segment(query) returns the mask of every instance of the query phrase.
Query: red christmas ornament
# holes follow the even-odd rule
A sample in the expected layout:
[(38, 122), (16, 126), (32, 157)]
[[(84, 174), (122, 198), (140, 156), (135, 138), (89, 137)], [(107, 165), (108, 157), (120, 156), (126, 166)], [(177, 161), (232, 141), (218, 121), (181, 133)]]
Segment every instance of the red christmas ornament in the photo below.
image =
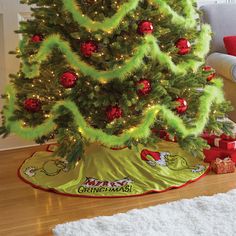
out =
[(43, 41), (43, 36), (39, 34), (36, 34), (31, 37), (31, 41), (35, 43), (39, 43)]
[(181, 38), (177, 41), (176, 46), (179, 50), (178, 53), (180, 55), (185, 55), (189, 53), (190, 53), (191, 49), (191, 45), (189, 41), (188, 40), (184, 38)]
[(75, 86), (78, 79), (77, 75), (73, 72), (68, 71), (66, 72), (65, 72), (61, 75), (60, 80), (60, 84), (65, 88), (73, 88)]
[(154, 30), (154, 27), (152, 22), (150, 21), (144, 21), (146, 20), (142, 21), (138, 24), (138, 33), (142, 35), (148, 34), (152, 34)]
[(115, 106), (110, 106), (106, 109), (106, 113), (107, 119), (110, 123), (111, 122), (116, 119), (121, 118), (123, 114), (123, 112), (119, 106), (117, 105)]
[(93, 55), (92, 54), (97, 52), (98, 51), (98, 47), (97, 45), (94, 41), (88, 40), (90, 41), (87, 41), (83, 43), (82, 43), (80, 48), (81, 52), (85, 57), (89, 57)]
[(151, 83), (150, 81), (145, 79), (142, 79), (137, 82), (138, 91), (137, 91), (139, 95), (144, 96), (148, 95), (151, 91), (152, 90)]
[(182, 98), (177, 98), (176, 101), (177, 102), (179, 103), (179, 106), (176, 107), (176, 111), (180, 114), (182, 114), (186, 112), (188, 108), (188, 105), (186, 100)]
[(212, 72), (207, 78), (208, 81), (211, 81), (214, 77), (215, 79), (216, 74), (215, 70), (210, 66), (204, 66), (203, 68), (203, 72)]
[(41, 104), (40, 100), (39, 100), (35, 98), (29, 98), (25, 100), (24, 103), (24, 108), (28, 111), (33, 113), (37, 112), (41, 110)]

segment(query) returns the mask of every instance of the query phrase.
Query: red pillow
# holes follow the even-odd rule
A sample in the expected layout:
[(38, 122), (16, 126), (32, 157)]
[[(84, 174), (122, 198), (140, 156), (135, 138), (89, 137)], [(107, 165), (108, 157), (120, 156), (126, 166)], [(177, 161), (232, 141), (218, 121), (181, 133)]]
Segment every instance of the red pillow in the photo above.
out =
[(236, 36), (226, 36), (225, 38), (224, 36), (224, 41), (225, 47), (226, 49), (228, 54), (231, 55), (236, 56)]

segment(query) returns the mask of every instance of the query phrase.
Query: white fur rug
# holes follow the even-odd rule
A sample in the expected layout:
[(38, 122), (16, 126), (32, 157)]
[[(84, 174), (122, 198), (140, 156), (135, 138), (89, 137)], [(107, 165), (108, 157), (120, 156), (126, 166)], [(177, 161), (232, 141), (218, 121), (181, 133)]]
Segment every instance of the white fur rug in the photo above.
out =
[[(123, 214), (118, 214), (108, 217), (98, 217), (91, 219), (86, 219), (61, 225), (57, 225), (53, 231), (56, 236), (232, 236), (236, 235), (236, 190), (233, 190), (225, 194), (219, 194), (209, 197), (200, 197), (189, 200), (183, 200), (138, 210), (133, 210)], [(156, 196), (158, 199), (158, 194)]]

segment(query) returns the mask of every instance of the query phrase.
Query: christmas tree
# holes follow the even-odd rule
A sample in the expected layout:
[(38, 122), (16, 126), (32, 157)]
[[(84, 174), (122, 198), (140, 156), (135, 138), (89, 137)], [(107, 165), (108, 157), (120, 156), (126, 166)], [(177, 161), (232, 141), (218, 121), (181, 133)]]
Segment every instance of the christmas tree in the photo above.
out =
[(216, 77), (214, 70), (205, 64), (205, 57), (209, 50), (212, 31), (208, 25), (201, 25), (195, 0), (115, 0), (20, 0), (24, 4), (33, 5), (31, 19), (20, 23), (20, 29), (16, 32), (23, 35), (15, 54), (22, 61), (18, 75), (11, 75), (11, 81), (4, 96), (6, 102), (2, 112), (3, 122), (0, 133), (5, 137), (10, 133), (15, 133), (26, 139), (34, 140), (38, 143), (43, 143), (55, 137), (59, 145), (57, 155), (64, 157), (73, 165), (83, 154), (85, 144), (97, 142), (105, 147), (116, 148), (127, 147), (132, 148), (140, 144), (159, 143), (159, 130), (164, 130), (171, 137), (175, 137), (181, 147), (196, 156), (201, 156), (203, 148), (208, 145), (199, 137), (204, 130), (217, 133), (230, 133), (230, 123), (224, 121), (225, 113), (231, 109), (230, 104), (224, 100), (222, 80)]

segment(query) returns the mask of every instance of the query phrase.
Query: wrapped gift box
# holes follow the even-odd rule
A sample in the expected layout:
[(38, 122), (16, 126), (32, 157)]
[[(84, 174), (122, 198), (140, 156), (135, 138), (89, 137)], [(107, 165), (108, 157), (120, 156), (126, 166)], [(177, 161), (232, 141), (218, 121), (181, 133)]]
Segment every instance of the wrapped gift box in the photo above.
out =
[(224, 134), (223, 133), (220, 137), (223, 139), (232, 141), (236, 140), (236, 134), (234, 134), (231, 136)]
[(223, 140), (220, 138), (214, 137), (216, 138), (211, 138), (213, 139), (209, 141), (208, 144), (212, 146), (218, 147), (223, 149), (232, 150), (236, 150), (236, 140), (232, 141), (227, 140)]
[(213, 146), (215, 146), (214, 142), (217, 136), (213, 135), (203, 135), (202, 137), (207, 141), (208, 145)]
[(222, 149), (232, 150), (236, 150), (236, 139), (233, 139), (232, 137), (224, 135), (219, 136), (221, 137), (214, 135), (210, 135), (206, 133), (205, 132), (202, 136), (206, 141), (207, 139), (208, 144), (213, 147), (218, 147)]
[(218, 174), (234, 173), (235, 171), (235, 163), (230, 159), (232, 158), (226, 158), (222, 160), (223, 159), (217, 158), (216, 160), (211, 163), (212, 170), (217, 174)]
[(216, 160), (218, 158), (223, 159), (227, 157), (230, 157), (233, 162), (236, 163), (236, 150), (228, 150), (215, 147), (210, 148), (212, 149), (205, 149), (204, 152), (205, 157), (204, 161), (208, 163), (212, 163), (211, 162)]

